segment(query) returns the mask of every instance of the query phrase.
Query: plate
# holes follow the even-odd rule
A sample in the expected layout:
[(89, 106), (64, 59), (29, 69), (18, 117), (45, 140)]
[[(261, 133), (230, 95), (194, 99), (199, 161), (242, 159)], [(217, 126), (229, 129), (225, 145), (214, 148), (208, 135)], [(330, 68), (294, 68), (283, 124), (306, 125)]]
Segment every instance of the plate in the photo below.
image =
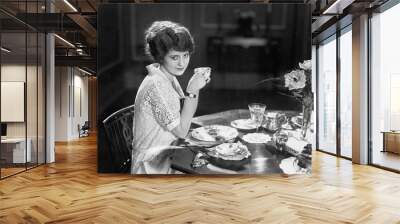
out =
[(270, 141), (271, 141), (271, 137), (269, 135), (261, 133), (249, 133), (251, 134), (247, 134), (242, 137), (246, 142), (253, 143), (266, 143)]
[(238, 131), (234, 128), (226, 126), (220, 125), (208, 125), (210, 126), (205, 126), (198, 128), (194, 129), (191, 134), (193, 138), (197, 139), (197, 140), (210, 142), (223, 141), (227, 141), (236, 138), (238, 135)]
[(290, 158), (283, 159), (279, 165), (279, 166), (285, 174), (291, 175), (294, 174), (307, 174), (311, 172), (311, 170), (306, 168), (303, 168), (298, 165), (299, 162), (297, 158), (296, 160), (296, 157), (288, 157)]
[(209, 150), (208, 155), (218, 158), (225, 159), (223, 160), (239, 161), (248, 158), (251, 154), (248, 149), (246, 145), (245, 145), (240, 142), (236, 142), (238, 143), (224, 143), (210, 149)]
[(244, 169), (245, 165), (251, 162), (251, 154), (246, 145), (245, 145), (240, 142), (235, 143), (224, 143), (213, 148), (209, 148), (207, 153), (209, 157), (208, 160), (210, 163), (222, 168), (238, 171)]
[(290, 158), (283, 159), (279, 165), (279, 166), (285, 174), (291, 175), (292, 174), (296, 174), (300, 173), (301, 169), (297, 164), (296, 158), (294, 157), (288, 157)]
[(239, 119), (231, 122), (231, 126), (236, 128), (238, 129), (245, 130), (249, 130), (256, 129), (256, 124), (250, 119)]

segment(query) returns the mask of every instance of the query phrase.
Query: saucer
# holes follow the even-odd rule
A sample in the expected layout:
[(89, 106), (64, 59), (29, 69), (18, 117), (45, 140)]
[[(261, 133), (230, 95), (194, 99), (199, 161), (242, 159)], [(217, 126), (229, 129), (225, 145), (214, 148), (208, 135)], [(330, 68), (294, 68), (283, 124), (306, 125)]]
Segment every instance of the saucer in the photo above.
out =
[(256, 124), (250, 119), (239, 119), (231, 122), (231, 126), (238, 129), (245, 130), (249, 130), (256, 129)]

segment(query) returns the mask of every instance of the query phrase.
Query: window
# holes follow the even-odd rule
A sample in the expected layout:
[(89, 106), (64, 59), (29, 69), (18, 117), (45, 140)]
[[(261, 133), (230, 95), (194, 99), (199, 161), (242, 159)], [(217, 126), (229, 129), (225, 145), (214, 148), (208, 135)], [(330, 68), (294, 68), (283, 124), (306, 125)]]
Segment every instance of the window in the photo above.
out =
[[(370, 98), (371, 109), (370, 113), (371, 121), (372, 159), (372, 164), (378, 165), (397, 170), (400, 170), (400, 157), (397, 151), (388, 149), (384, 144), (385, 141), (383, 132), (390, 132), (392, 130), (400, 130), (400, 104), (398, 98), (400, 94), (400, 67), (398, 59), (398, 55), (400, 51), (400, 31), (397, 27), (400, 20), (400, 4), (399, 4), (379, 14), (375, 14), (371, 19), (371, 58), (372, 62), (371, 81), (371, 100)], [(394, 149), (400, 149), (400, 141), (390, 141), (390, 144), (394, 143)], [(400, 137), (396, 137), (391, 140), (400, 139)]]
[(351, 26), (349, 26), (343, 30), (340, 39), (340, 104), (340, 155), (345, 157), (352, 158), (352, 37)]
[(318, 94), (318, 132), (318, 149), (324, 151), (332, 153), (336, 153), (336, 80), (336, 36), (333, 36), (324, 43), (320, 44), (318, 51)]

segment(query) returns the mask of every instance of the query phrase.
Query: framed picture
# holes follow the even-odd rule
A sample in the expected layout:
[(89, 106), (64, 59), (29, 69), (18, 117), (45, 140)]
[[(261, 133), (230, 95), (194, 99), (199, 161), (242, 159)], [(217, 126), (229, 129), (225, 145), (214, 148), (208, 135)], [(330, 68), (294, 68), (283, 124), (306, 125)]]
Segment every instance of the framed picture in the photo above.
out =
[(309, 5), (305, 4), (172, 3), (158, 4), (104, 4), (99, 8), (98, 17), (98, 172), (124, 172), (134, 174), (267, 174), (275, 173), (290, 174), (305, 174), (311, 172), (311, 139), (313, 135), (313, 96), (311, 85), (311, 12)]

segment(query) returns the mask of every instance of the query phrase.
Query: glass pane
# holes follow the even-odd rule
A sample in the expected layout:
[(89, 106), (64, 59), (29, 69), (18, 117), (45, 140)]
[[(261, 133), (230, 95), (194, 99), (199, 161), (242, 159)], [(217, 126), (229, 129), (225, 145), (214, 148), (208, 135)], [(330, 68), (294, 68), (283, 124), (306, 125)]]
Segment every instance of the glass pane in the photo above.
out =
[(318, 144), (320, 150), (326, 151), (332, 153), (336, 153), (336, 42), (335, 37), (332, 37), (332, 40), (319, 46), (318, 51), (318, 109), (319, 107), (318, 116)]
[(38, 134), (38, 144), (37, 142), (38, 148), (38, 163), (41, 164), (45, 163), (45, 56), (46, 58), (45, 49), (45, 34), (39, 34), (38, 37), (38, 78)]
[(341, 68), (340, 77), (340, 101), (341, 139), (341, 155), (347, 157), (352, 158), (352, 34), (351, 30), (341, 35), (340, 40), (340, 70)]
[(398, 21), (400, 21), (400, 4), (399, 4), (380, 14), (374, 15), (371, 20), (372, 36), (372, 56), (371, 99), (371, 116), (372, 123), (371, 127), (372, 139), (372, 163), (393, 169), (400, 170), (400, 116), (398, 95), (400, 95), (400, 73), (398, 57), (398, 52), (400, 52), (400, 30), (393, 27), (398, 27)]
[[(21, 171), (25, 170), (26, 161), (30, 159), (29, 143), (27, 144), (26, 139), (25, 99), (26, 83), (26, 36), (25, 32), (11, 32), (5, 33), (4, 31), (1, 35), (1, 46), (6, 50), (1, 50), (1, 113), (2, 129), (5, 131), (2, 133), (1, 148), (1, 171), (2, 177), (8, 176)], [(27, 146), (28, 146), (28, 151), (26, 151)]]
[(38, 79), (37, 77), (38, 69), (37, 65), (38, 61), (37, 53), (38, 54), (37, 44), (38, 38), (36, 32), (28, 32), (27, 35), (27, 82), (27, 97), (26, 101), (27, 105), (27, 141), (29, 145), (31, 153), (27, 155), (29, 155), (27, 166), (32, 167), (37, 165), (37, 134), (38, 130), (37, 119), (38, 112), (37, 89)]

